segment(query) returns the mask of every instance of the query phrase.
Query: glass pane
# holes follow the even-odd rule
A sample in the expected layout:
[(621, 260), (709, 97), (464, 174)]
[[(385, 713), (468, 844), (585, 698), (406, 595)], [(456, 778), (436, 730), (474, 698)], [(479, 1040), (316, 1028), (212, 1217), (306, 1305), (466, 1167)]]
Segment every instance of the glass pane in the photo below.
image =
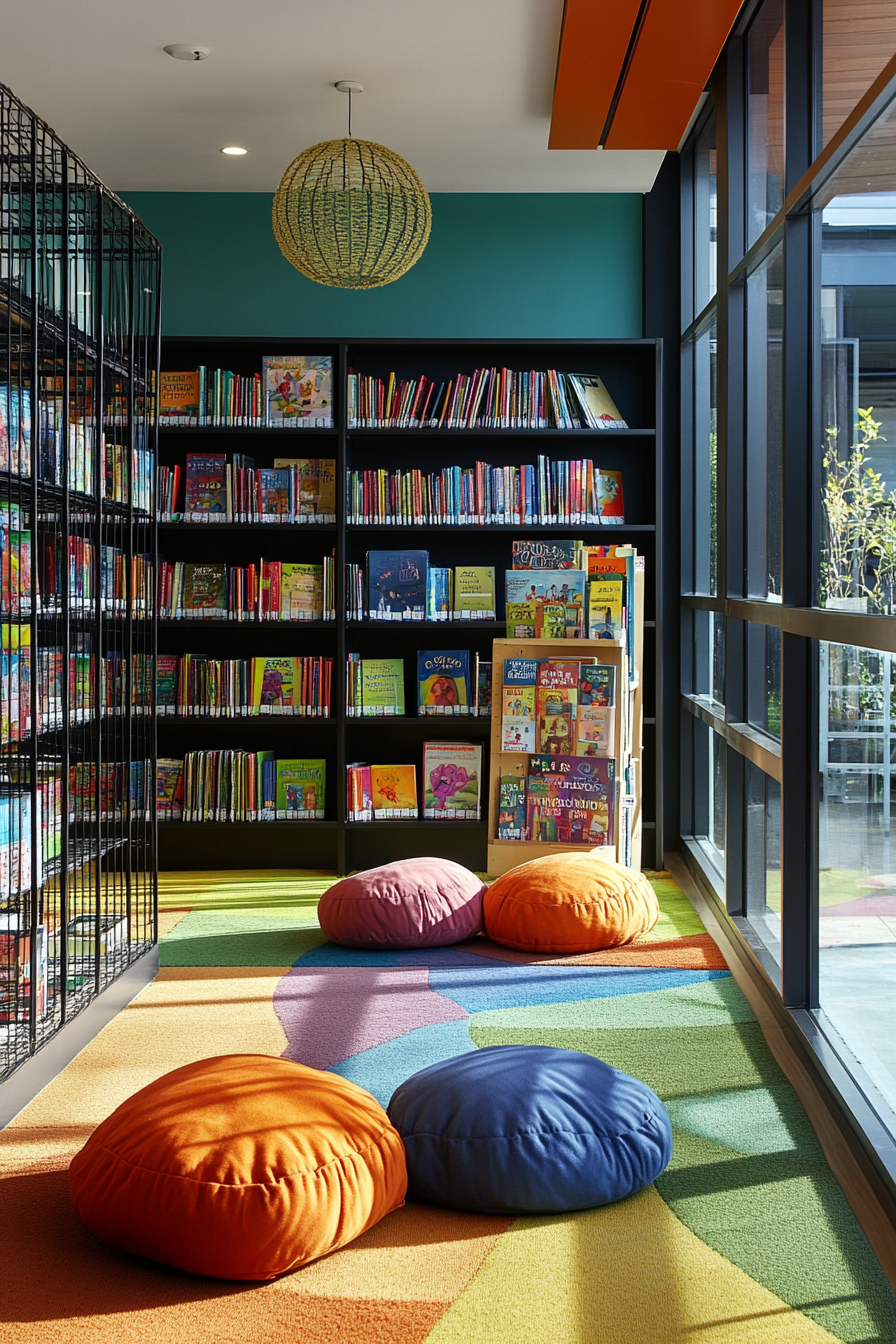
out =
[(784, 194), (784, 0), (766, 0), (748, 32), (748, 117), (749, 123), (747, 213), (747, 246), (756, 240), (781, 208)]
[(720, 613), (710, 613), (711, 647), (711, 655), (712, 661), (710, 685), (712, 699), (722, 708), (725, 703), (725, 648), (724, 639), (725, 617)]
[(781, 966), (781, 900), (780, 785), (752, 763), (745, 762), (745, 858), (746, 862), (745, 885), (747, 921), (777, 966)]
[(823, 643), (819, 645), (821, 706), (820, 745), (822, 788), (819, 822), (820, 907), (819, 931), (820, 1005), (889, 1103), (896, 1112), (896, 891), (896, 841), (892, 832), (893, 780), (896, 769), (896, 656), (868, 649)]
[(724, 888), (726, 816), (726, 745), (724, 740), (700, 720), (691, 719), (691, 740), (693, 756), (693, 808), (691, 816), (683, 817), (684, 834), (691, 834), (707, 862), (707, 870), (710, 876), (715, 878), (720, 893)]
[(896, 591), (896, 192), (846, 193), (829, 200), (821, 212), (822, 254), (820, 303), (823, 443), (819, 445), (822, 485), (822, 533), (818, 604), (837, 608), (885, 613), (894, 611)]
[(778, 627), (750, 624), (746, 626), (748, 667), (747, 672), (748, 695), (747, 700), (747, 721), (779, 740), (781, 735), (781, 632)]
[(747, 346), (747, 535), (748, 539), (747, 596), (781, 601), (782, 451), (782, 422), (783, 284), (784, 259), (783, 246), (778, 246), (764, 265), (751, 275), (747, 282), (746, 342)]
[(717, 401), (717, 350), (716, 327), (714, 323), (711, 328), (695, 341), (693, 350), (694, 368), (694, 444), (695, 464), (694, 487), (694, 537), (695, 593), (717, 596), (718, 590)]
[(699, 314), (717, 291), (717, 161), (715, 116), (713, 115), (702, 130), (695, 145), (694, 162), (694, 209), (695, 231), (694, 265), (695, 313)]
[(873, 0), (860, 4), (853, 0), (823, 0), (823, 145), (827, 143), (896, 52), (896, 7), (888, 0)]

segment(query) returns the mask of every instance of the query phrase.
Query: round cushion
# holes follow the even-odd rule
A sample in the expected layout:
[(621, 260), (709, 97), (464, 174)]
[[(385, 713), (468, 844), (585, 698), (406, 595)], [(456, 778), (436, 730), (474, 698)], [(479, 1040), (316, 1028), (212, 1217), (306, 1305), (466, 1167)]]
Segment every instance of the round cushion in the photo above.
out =
[(328, 889), (319, 902), (318, 918), (323, 932), (332, 941), (348, 947), (384, 950), (427, 948), (450, 945), (482, 931), (482, 900), (485, 886), (472, 872), (452, 861), (431, 856), (397, 861), (347, 877)]
[(411, 1196), (474, 1212), (515, 1214), (566, 1211), (598, 1206), (621, 1198), (652, 1182), (668, 1164), (672, 1150), (671, 1124), (662, 1103), (647, 1086), (590, 1055), (551, 1047), (514, 1045), (483, 1048), (427, 1067), (400, 1085), (390, 1100), (389, 1115), (405, 1143)]
[(339, 1076), (270, 1056), (232, 1055), (197, 1062), (170, 1072), (130, 1097), (102, 1123), (70, 1164), (70, 1194), (83, 1221), (102, 1239), (125, 1250), (195, 1273), (228, 1279), (267, 1280), (343, 1246), (404, 1202), (407, 1182), (403, 1145), (381, 1106), (366, 1091)]
[(657, 898), (648, 880), (639, 871), (597, 859), (590, 854), (566, 853), (538, 858), (506, 872), (488, 887), (483, 902), (485, 928), (489, 937), (499, 944), (522, 951), (562, 955), (591, 952), (628, 943), (654, 926), (659, 914)]

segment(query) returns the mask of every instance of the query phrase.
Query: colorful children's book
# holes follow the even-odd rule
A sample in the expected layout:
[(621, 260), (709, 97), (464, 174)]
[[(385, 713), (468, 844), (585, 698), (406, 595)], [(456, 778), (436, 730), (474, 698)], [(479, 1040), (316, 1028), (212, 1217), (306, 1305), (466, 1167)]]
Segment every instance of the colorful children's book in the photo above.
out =
[(586, 427), (600, 429), (628, 429), (627, 423), (621, 416), (602, 380), (597, 375), (586, 375), (568, 374), (567, 378), (580, 405)]
[(418, 816), (416, 769), (414, 765), (371, 765), (370, 770), (370, 784), (371, 804), (374, 820), (414, 818)]
[(615, 706), (616, 666), (580, 663), (578, 694), (578, 705), (582, 705)]
[(521, 639), (531, 639), (536, 637), (538, 604), (531, 602), (506, 602), (505, 615), (508, 638)]
[(179, 821), (183, 815), (184, 787), (183, 775), (184, 763), (183, 759), (158, 758), (156, 769), (157, 799), (157, 812), (160, 820)]
[(190, 426), (198, 424), (200, 396), (200, 376), (198, 370), (190, 372), (174, 372), (162, 371), (160, 375), (159, 419), (169, 424)]
[(264, 522), (277, 523), (289, 521), (292, 516), (292, 476), (288, 468), (276, 468), (274, 469), (260, 469), (258, 475), (260, 502), (260, 521)]
[(183, 570), (183, 614), (185, 619), (226, 619), (227, 607), (227, 567), (223, 564), (186, 563)]
[(524, 840), (528, 838), (526, 822), (526, 788), (524, 779), (517, 776), (501, 776), (499, 786), (498, 839), (515, 840)]
[(598, 474), (598, 506), (601, 525), (624, 525), (624, 509), (622, 472), (602, 469)]
[(492, 665), (491, 661), (480, 660), (477, 654), (476, 667), (476, 713), (478, 717), (491, 718), (492, 694)]
[(613, 790), (598, 779), (575, 779), (548, 774), (528, 777), (526, 785), (526, 821), (529, 838), (534, 841), (579, 844), (600, 847), (611, 845), (613, 833)]
[(187, 454), (186, 477), (185, 520), (191, 522), (227, 522), (226, 458), (224, 454), (194, 454)]
[(424, 794), (424, 818), (432, 820), (480, 820), (480, 784), (482, 769), (482, 747), (478, 745), (456, 742), (425, 742), (423, 752)]
[(531, 570), (513, 569), (505, 572), (505, 594), (507, 602), (561, 605), (584, 605), (586, 576), (583, 570), (562, 569), (558, 570)]
[(583, 542), (570, 540), (526, 540), (512, 541), (512, 568), (526, 570), (570, 570), (578, 568), (577, 557)]
[(293, 714), (295, 705), (296, 659), (291, 657), (260, 657), (252, 659), (252, 704), (254, 713), (265, 715)]
[(453, 571), (447, 567), (429, 566), (427, 584), (426, 619), (433, 621), (447, 621), (451, 619), (452, 609)]
[(282, 562), (280, 569), (280, 596), (279, 615), (281, 620), (300, 621), (323, 619), (323, 569), (322, 565)]
[(392, 659), (364, 659), (361, 663), (360, 686), (360, 712), (362, 716), (403, 716), (405, 711), (404, 680), (404, 664), (402, 658)]
[(347, 766), (347, 821), (373, 821), (371, 789), (371, 767), (363, 763), (352, 763)]
[(302, 820), (325, 819), (325, 788), (326, 762), (322, 759), (307, 760), (301, 759), (277, 759), (276, 764), (276, 814), (278, 820)]
[(420, 650), (417, 655), (418, 697), (418, 712), (419, 716), (465, 715), (470, 713), (472, 706), (470, 675), (470, 655), (468, 650)]
[(600, 578), (590, 580), (588, 587), (588, 637), (592, 639), (608, 639), (620, 642), (625, 636), (625, 612), (624, 593), (625, 581), (621, 578), (606, 575)]
[(266, 400), (268, 428), (296, 427), (329, 428), (333, 426), (333, 376), (331, 356), (263, 356), (263, 377)]
[(322, 523), (335, 523), (335, 459), (284, 458), (276, 457), (273, 464), (275, 469), (290, 469), (293, 477), (293, 498), (294, 514), (300, 519), (313, 518)]
[(427, 575), (429, 559), (427, 551), (394, 551), (372, 550), (367, 552), (368, 570), (368, 602), (370, 618), (376, 620), (426, 620)]
[(538, 659), (506, 658), (503, 664), (503, 685), (535, 686), (538, 672)]
[(494, 620), (496, 611), (495, 594), (495, 567), (473, 567), (466, 566), (454, 568), (454, 618), (460, 620)]
[(596, 704), (581, 705), (577, 708), (575, 731), (576, 740), (575, 755), (580, 756), (610, 757), (615, 755), (615, 711), (613, 707)]
[(178, 663), (180, 659), (175, 655), (158, 655), (156, 662), (156, 699), (157, 713), (161, 716), (172, 716), (178, 714), (177, 695)]

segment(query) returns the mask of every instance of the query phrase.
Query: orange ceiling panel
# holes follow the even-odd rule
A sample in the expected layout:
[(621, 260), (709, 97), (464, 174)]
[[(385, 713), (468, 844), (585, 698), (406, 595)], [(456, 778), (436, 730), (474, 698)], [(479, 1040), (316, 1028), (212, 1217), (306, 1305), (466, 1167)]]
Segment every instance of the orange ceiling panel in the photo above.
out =
[(741, 0), (650, 0), (604, 145), (606, 149), (676, 150), (741, 7)]
[(549, 149), (597, 149), (623, 64), (640, 6), (640, 0), (565, 0), (564, 12), (556, 77)]

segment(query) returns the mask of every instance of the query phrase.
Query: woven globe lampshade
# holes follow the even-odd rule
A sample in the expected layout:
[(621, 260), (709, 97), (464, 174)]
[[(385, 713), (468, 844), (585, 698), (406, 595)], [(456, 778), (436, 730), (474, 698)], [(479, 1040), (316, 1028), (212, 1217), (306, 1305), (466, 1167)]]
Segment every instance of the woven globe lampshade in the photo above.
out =
[(324, 141), (303, 151), (285, 171), (273, 201), (273, 231), (284, 257), (305, 276), (324, 285), (357, 289), (377, 288), (400, 278), (417, 262), (427, 243), (431, 226), (431, 203), (421, 180), (408, 161), (378, 143), (352, 138)]

